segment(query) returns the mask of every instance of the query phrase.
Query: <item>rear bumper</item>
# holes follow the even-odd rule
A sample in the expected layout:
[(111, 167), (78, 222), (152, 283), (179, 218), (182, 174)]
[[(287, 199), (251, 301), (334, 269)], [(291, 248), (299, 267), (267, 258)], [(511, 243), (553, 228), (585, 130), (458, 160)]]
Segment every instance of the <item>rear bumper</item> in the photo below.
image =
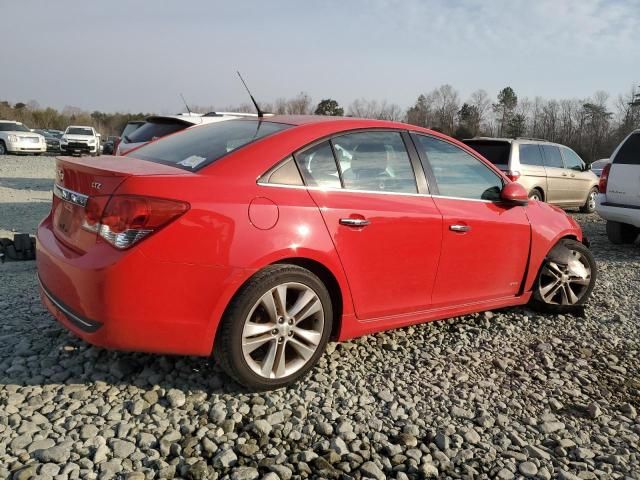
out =
[(117, 251), (105, 243), (97, 243), (88, 253), (80, 254), (70, 249), (53, 235), (50, 215), (40, 224), (37, 234), (37, 265), (42, 303), (62, 325), (87, 342), (97, 346), (119, 350), (207, 356), (211, 352), (219, 320), (230, 297), (247, 275), (245, 271), (222, 266), (182, 264), (156, 260), (137, 247), (125, 252)]
[(597, 196), (596, 210), (599, 215), (606, 220), (618, 222), (632, 225), (636, 227), (640, 227), (640, 206), (636, 206), (615, 204), (606, 201), (606, 195), (602, 194)]

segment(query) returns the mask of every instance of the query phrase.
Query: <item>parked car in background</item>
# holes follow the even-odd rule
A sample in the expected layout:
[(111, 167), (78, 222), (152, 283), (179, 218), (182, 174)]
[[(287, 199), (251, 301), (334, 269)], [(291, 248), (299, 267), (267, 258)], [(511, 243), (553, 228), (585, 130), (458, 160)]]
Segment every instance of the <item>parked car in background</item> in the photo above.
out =
[(4, 120), (0, 120), (0, 155), (4, 155), (10, 153), (29, 153), (37, 155), (46, 152), (47, 147), (44, 136), (34, 132), (30, 129), (20, 122)]
[(611, 157), (611, 162), (604, 166), (600, 179), (600, 192), (598, 196), (596, 209), (599, 215), (607, 221), (606, 226), (607, 235), (610, 241), (615, 244), (626, 244), (635, 242), (640, 232), (640, 128), (627, 136), (616, 149)]
[(126, 158), (106, 157), (99, 161), (58, 158), (52, 210), (37, 229), (37, 265), (43, 302), (62, 324), (90, 343), (114, 349), (208, 356), (212, 353), (226, 371), (239, 382), (254, 389), (276, 388), (292, 383), (309, 371), (321, 356), (329, 338), (341, 340), (393, 328), (485, 310), (527, 304), (551, 312), (569, 312), (588, 300), (596, 279), (596, 265), (577, 223), (563, 211), (544, 203), (529, 201), (526, 190), (468, 147), (444, 135), (419, 127), (395, 122), (322, 116), (278, 116), (262, 119), (235, 119), (194, 127), (139, 148)]
[(590, 213), (594, 211), (598, 192), (598, 177), (589, 170), (589, 166), (569, 147), (539, 139), (519, 138), (514, 139), (502, 138), (479, 137), (463, 141), (464, 143), (474, 149), (505, 173), (509, 178), (521, 184), (528, 191), (530, 199), (543, 201), (564, 208), (572, 208), (579, 207), (582, 212)]
[(125, 155), (132, 150), (154, 140), (190, 127), (209, 123), (213, 123), (243, 117), (256, 117), (256, 114), (225, 112), (212, 112), (204, 114), (190, 112), (174, 115), (163, 116), (161, 115), (148, 117), (145, 123), (131, 133), (122, 136), (116, 150), (116, 155)]
[(143, 120), (134, 120), (127, 122), (123, 130), (118, 138), (114, 141), (113, 154), (117, 154), (119, 144), (125, 136), (127, 137), (133, 132), (139, 128), (147, 122)]
[(46, 153), (61, 153), (60, 144), (60, 137), (57, 137), (48, 130), (46, 129), (34, 129), (33, 131), (43, 136), (44, 136), (46, 144)]
[(591, 170), (596, 176), (600, 177), (604, 168), (611, 160), (610, 158), (606, 158), (604, 159), (597, 160), (593, 162), (592, 162), (590, 166)]
[(89, 154), (95, 156), (100, 154), (100, 136), (94, 128), (89, 126), (68, 126), (60, 140), (60, 145), (62, 153), (73, 155)]
[(106, 155), (112, 155), (114, 152), (114, 145), (118, 138), (117, 136), (108, 136), (107, 138), (102, 145), (102, 153)]

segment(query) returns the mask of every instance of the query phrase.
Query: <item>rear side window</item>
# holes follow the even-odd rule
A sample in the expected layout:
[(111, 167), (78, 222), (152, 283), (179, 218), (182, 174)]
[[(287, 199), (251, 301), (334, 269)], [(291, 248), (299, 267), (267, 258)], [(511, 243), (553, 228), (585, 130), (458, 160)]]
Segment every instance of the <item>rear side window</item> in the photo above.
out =
[(131, 155), (144, 160), (166, 164), (191, 171), (195, 171), (215, 161), (226, 154), (247, 144), (290, 127), (286, 124), (265, 121), (243, 120), (228, 120), (188, 129), (178, 135), (170, 136), (144, 146), (135, 151)]
[(541, 145), (544, 153), (544, 158), (545, 166), (549, 167), (560, 168), (564, 168), (564, 166), (561, 155), (560, 150), (557, 146), (549, 145)]
[(345, 134), (332, 139), (332, 143), (339, 160), (340, 168), (345, 189), (402, 193), (417, 193), (417, 185), (412, 165), (400, 132), (362, 132)]
[(476, 151), (485, 158), (495, 165), (508, 165), (510, 156), (511, 146), (510, 142), (498, 141), (480, 141), (468, 140), (463, 142)]
[(584, 163), (578, 155), (573, 151), (567, 148), (563, 148), (562, 153), (564, 160), (565, 167), (573, 170), (580, 171), (584, 171)]
[(417, 135), (418, 143), (417, 147), (423, 149), (429, 165), (434, 174), (440, 195), (444, 196), (467, 199), (495, 201), (499, 200), (503, 184), (501, 178), (482, 162), (458, 147), (442, 140), (422, 135)]
[(148, 142), (154, 139), (163, 137), (184, 129), (192, 125), (181, 122), (170, 121), (168, 122), (162, 122), (155, 121), (151, 122), (148, 122), (132, 132), (124, 136), (123, 139), (126, 143), (137, 143)]
[(141, 127), (146, 122), (133, 123), (129, 122), (124, 128), (121, 134), (121, 138), (122, 137), (128, 136)]
[(628, 137), (619, 150), (613, 161), (616, 164), (623, 164), (640, 165), (640, 133), (636, 133)]
[(273, 184), (286, 185), (302, 186), (304, 183), (293, 158), (289, 158), (277, 168), (260, 179), (261, 182)]
[(543, 166), (543, 161), (541, 152), (539, 146), (535, 144), (520, 144), (519, 149), (520, 162), (522, 165), (539, 166)]
[(310, 186), (326, 188), (341, 188), (341, 183), (336, 163), (330, 143), (326, 141), (312, 147), (296, 154), (295, 159), (307, 185)]

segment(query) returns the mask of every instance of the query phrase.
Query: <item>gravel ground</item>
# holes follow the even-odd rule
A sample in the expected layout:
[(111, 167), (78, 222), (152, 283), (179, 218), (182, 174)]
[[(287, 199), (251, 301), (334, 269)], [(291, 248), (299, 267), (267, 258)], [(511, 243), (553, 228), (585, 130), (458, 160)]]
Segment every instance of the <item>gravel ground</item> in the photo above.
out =
[[(638, 245), (618, 247), (607, 242), (602, 221), (595, 215), (575, 215), (589, 237), (600, 268), (600, 277), (591, 302), (581, 316), (550, 316), (519, 308), (477, 314), (364, 337), (348, 343), (332, 344), (310, 376), (291, 388), (260, 394), (244, 392), (207, 359), (110, 352), (88, 345), (66, 333), (39, 304), (33, 261), (0, 265), (0, 478), (28, 479), (123, 478), (249, 479), (332, 478), (414, 479), (429, 478), (617, 478), (640, 479), (640, 333), (640, 267)], [(32, 233), (40, 217), (46, 213), (52, 165), (48, 158), (0, 157), (0, 234), (13, 229)]]

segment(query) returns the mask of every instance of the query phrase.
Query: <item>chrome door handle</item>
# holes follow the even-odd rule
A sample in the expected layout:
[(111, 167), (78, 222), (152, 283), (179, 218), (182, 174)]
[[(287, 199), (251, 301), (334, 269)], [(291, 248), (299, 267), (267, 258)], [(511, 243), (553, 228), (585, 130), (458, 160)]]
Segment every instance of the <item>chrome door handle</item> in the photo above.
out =
[(449, 226), (449, 230), (456, 232), (467, 232), (471, 230), (471, 227), (467, 225), (459, 224), (454, 224)]
[(370, 224), (370, 221), (365, 219), (355, 218), (341, 218), (338, 222), (342, 225), (354, 227), (362, 227), (366, 226)]

